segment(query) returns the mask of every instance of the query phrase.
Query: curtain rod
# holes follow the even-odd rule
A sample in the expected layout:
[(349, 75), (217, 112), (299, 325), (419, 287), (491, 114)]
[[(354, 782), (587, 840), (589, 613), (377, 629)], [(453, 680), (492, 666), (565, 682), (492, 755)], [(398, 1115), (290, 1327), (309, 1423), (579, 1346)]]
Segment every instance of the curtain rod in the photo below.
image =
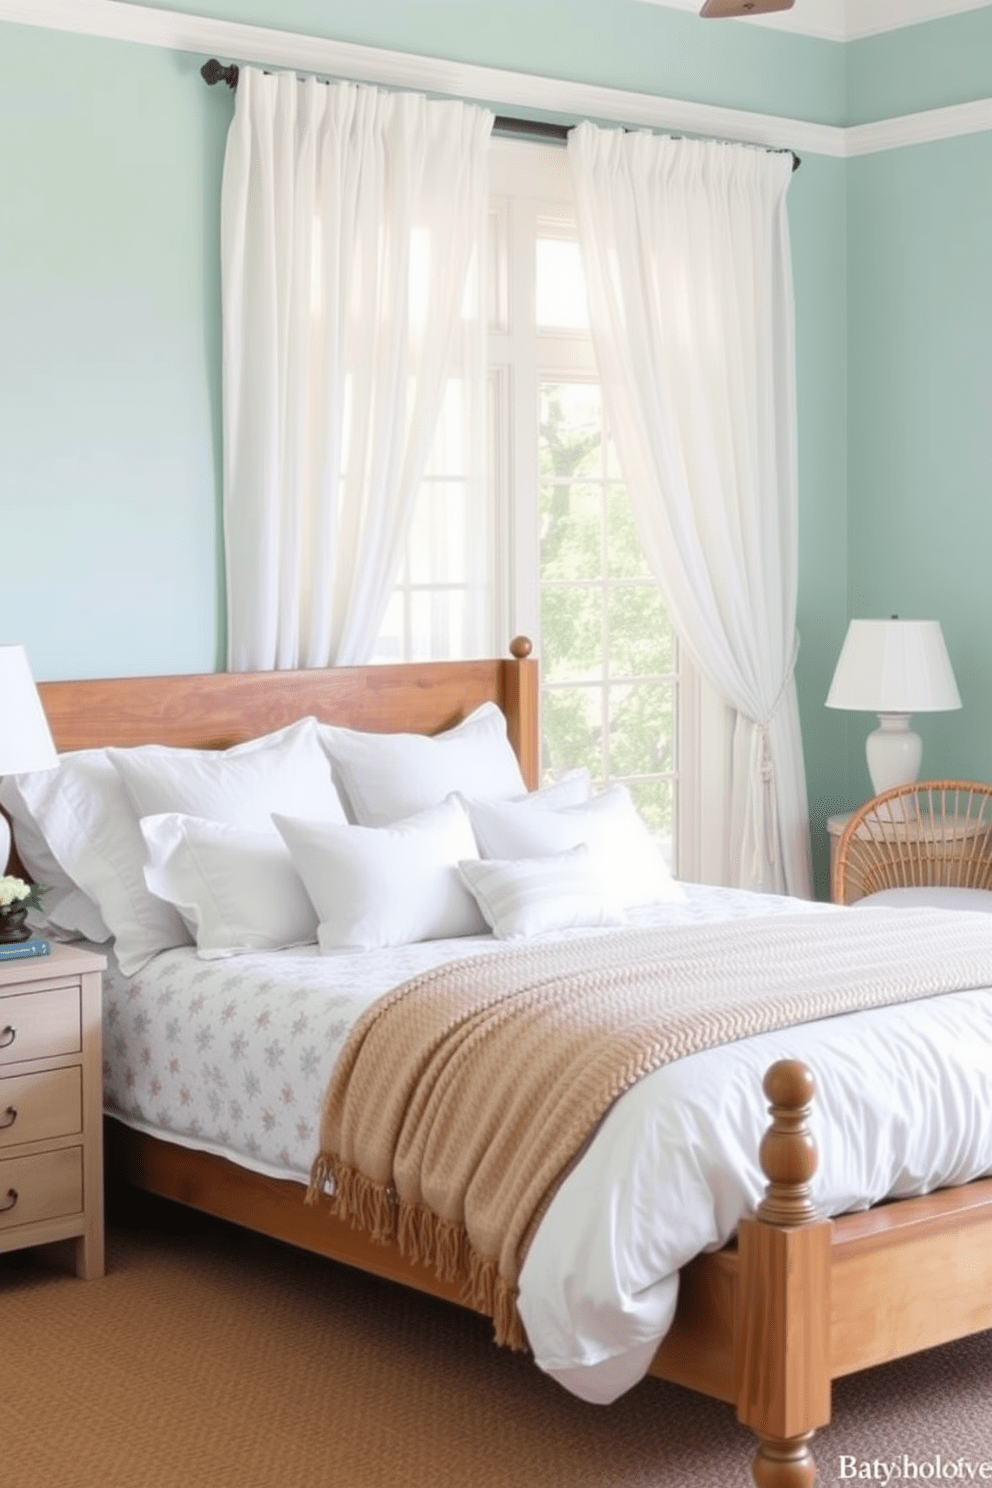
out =
[[(496, 115), (494, 119), (493, 133), (507, 136), (514, 135), (518, 137), (547, 142), (566, 143), (572, 126), (522, 118)], [(200, 69), (201, 75), (210, 87), (222, 81), (232, 90), (236, 88), (239, 76), (239, 67), (235, 64), (224, 65), (216, 59), (210, 59)], [(794, 172), (801, 164), (801, 158), (793, 151), (775, 151), (771, 153), (791, 153)]]

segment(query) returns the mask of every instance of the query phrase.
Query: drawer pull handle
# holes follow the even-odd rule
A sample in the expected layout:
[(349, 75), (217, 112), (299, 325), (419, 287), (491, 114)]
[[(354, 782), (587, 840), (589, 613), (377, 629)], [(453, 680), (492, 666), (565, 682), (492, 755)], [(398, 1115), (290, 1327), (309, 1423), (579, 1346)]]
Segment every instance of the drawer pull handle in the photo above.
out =
[(5, 1111), (2, 1119), (0, 1119), (0, 1129), (4, 1129), (12, 1126), (16, 1120), (18, 1115), (17, 1107), (8, 1106)]
[(8, 1025), (0, 1031), (0, 1048), (4, 1048), (8, 1047), (14, 1043), (16, 1036), (16, 1030), (12, 1025)]
[(0, 1205), (0, 1213), (12, 1210), (15, 1206), (18, 1200), (18, 1191), (11, 1187), (7, 1192), (7, 1201)]

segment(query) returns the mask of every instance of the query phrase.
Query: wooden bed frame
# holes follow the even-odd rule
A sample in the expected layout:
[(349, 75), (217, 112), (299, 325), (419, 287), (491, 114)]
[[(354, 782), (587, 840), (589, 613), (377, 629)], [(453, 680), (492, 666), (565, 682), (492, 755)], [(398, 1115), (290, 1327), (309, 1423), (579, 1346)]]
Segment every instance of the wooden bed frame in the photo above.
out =
[[(813, 1081), (801, 1063), (787, 1061), (773, 1067), (764, 1081), (773, 1117), (760, 1154), (769, 1189), (756, 1219), (742, 1224), (736, 1242), (718, 1253), (697, 1258), (682, 1271), (677, 1318), (654, 1358), (652, 1373), (729, 1402), (760, 1439), (751, 1470), (758, 1488), (809, 1488), (816, 1480), (810, 1438), (830, 1417), (831, 1379), (992, 1326), (992, 1178), (828, 1222), (810, 1204), (808, 1182), (817, 1162), (807, 1123)], [(344, 725), (380, 731), (437, 732), (489, 699), (502, 706), (528, 785), (538, 780), (538, 676), (529, 641), (514, 641), (511, 659), (259, 674), (224, 674), (41, 684), (40, 691), (58, 749), (157, 742), (176, 746), (223, 747), (271, 730), (307, 713)], [(266, 1178), (219, 1159), (141, 1135), (107, 1118), (107, 1158), (110, 1177), (457, 1303), (456, 1288), (329, 1215), (326, 1205), (304, 1206), (300, 1184)]]

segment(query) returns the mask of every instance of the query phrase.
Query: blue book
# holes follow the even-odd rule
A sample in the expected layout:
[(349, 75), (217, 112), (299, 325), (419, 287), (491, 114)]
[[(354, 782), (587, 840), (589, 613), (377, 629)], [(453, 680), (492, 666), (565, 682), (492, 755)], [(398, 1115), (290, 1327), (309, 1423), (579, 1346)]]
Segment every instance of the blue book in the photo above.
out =
[(0, 943), (0, 960), (12, 959), (23, 957), (36, 957), (50, 954), (51, 946), (49, 940), (41, 936), (34, 936), (20, 942)]

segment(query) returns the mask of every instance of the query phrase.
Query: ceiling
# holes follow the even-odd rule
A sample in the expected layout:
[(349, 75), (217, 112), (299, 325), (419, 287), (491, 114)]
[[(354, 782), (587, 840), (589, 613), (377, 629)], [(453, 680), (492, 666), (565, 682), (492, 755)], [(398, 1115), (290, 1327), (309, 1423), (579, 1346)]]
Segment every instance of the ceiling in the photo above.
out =
[[(990, 0), (796, 0), (791, 10), (734, 20), (730, 25), (761, 25), (836, 41), (853, 40), (986, 6)], [(702, 0), (641, 0), (641, 3), (660, 4), (669, 8), (697, 12)]]

